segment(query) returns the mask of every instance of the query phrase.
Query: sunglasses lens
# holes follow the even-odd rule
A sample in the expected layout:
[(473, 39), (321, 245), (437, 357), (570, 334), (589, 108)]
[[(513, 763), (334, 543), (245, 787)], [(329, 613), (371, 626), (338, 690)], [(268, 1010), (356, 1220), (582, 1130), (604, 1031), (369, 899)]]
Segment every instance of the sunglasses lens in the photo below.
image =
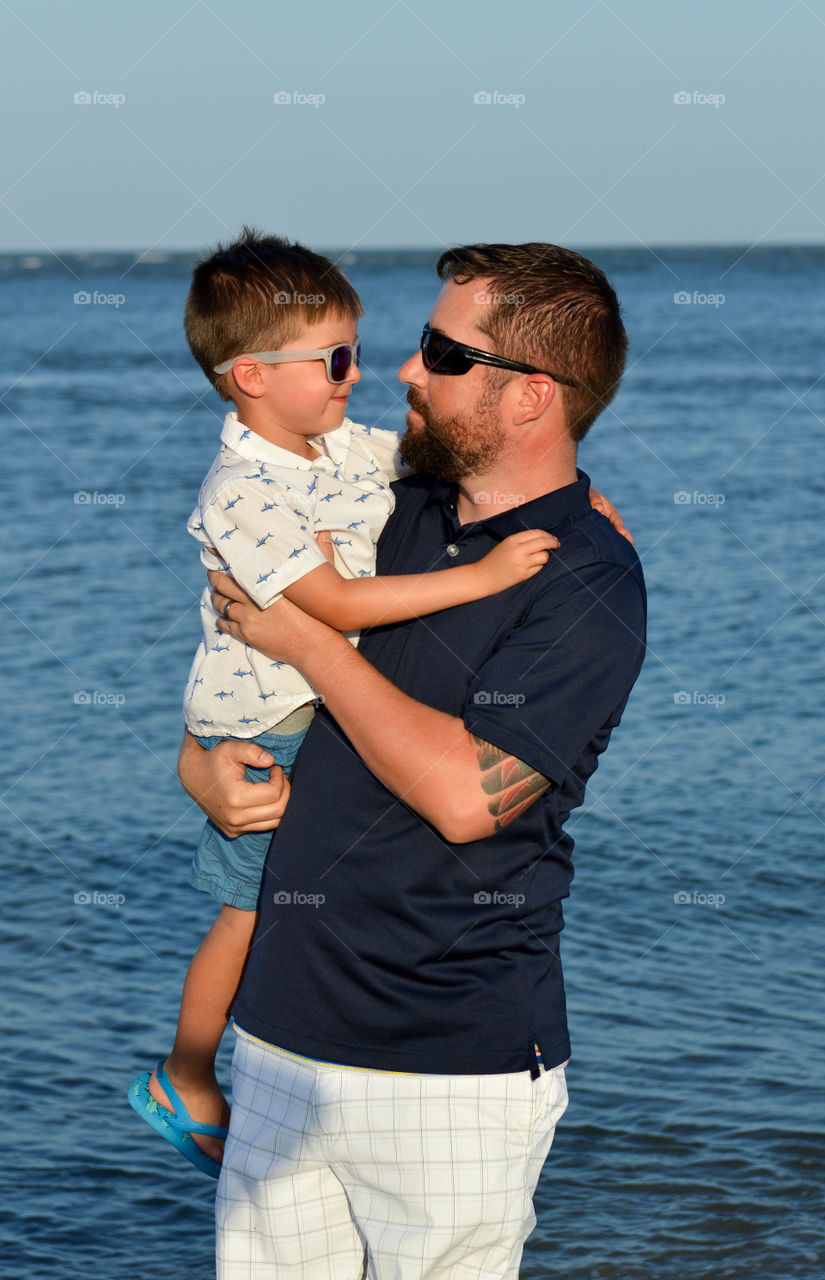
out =
[(355, 361), (357, 365), (357, 356), (351, 346), (342, 344), (334, 348), (331, 354), (329, 366), (331, 382), (338, 383), (345, 381), (349, 373), (355, 356)]
[(424, 366), (430, 371), (449, 376), (465, 374), (472, 366), (472, 362), (467, 360), (455, 343), (440, 333), (425, 329), (422, 338), (421, 349)]

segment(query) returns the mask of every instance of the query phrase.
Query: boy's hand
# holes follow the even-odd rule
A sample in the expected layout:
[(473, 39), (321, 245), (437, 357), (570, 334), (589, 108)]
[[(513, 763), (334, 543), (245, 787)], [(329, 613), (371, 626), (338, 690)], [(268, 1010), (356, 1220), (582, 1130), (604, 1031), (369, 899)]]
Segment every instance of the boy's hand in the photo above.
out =
[[(179, 777), (185, 789), (218, 828), (228, 837), (236, 837), (247, 832), (271, 830), (277, 827), (284, 812), (290, 791), (289, 783), (271, 755), (253, 742), (226, 740), (210, 751), (200, 746), (194, 738), (186, 732), (181, 746), (178, 765)], [(269, 783), (245, 781), (246, 765), (261, 768), (271, 766)]]
[(589, 493), (591, 506), (607, 518), (617, 531), (623, 536), (635, 547), (635, 542), (618, 511), (609, 500), (591, 485)]
[(548, 560), (550, 551), (560, 546), (559, 540), (543, 530), (527, 530), (510, 535), (477, 563), (476, 567), (487, 589), (487, 594), (492, 594), (505, 589), (536, 574)]

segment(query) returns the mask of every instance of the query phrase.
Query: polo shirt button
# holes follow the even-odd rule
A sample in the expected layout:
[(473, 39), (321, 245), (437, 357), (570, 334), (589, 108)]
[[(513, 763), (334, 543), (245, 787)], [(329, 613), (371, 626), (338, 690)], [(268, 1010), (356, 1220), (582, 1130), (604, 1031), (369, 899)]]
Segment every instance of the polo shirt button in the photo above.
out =
[(459, 547), (455, 543), (450, 544), (446, 547), (446, 551), (449, 556), (454, 557), (459, 554)]

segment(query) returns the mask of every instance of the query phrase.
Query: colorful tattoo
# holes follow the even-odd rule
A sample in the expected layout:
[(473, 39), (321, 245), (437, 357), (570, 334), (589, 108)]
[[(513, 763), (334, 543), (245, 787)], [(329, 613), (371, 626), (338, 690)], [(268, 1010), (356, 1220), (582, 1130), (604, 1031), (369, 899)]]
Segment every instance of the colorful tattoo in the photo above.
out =
[(479, 763), (482, 773), (481, 784), (485, 792), (490, 796), (489, 811), (496, 818), (495, 830), (500, 830), (518, 816), (540, 795), (552, 786), (552, 781), (539, 773), (524, 762), (474, 735)]

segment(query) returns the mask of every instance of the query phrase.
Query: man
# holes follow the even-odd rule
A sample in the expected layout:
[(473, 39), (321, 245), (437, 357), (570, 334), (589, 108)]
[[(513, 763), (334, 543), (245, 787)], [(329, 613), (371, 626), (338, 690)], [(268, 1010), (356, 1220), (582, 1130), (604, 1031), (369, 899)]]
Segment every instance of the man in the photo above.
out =
[[(402, 573), (478, 560), (501, 538), (520, 528), (546, 528), (561, 544), (537, 576), (503, 593), (432, 617), (369, 631), (356, 652), (346, 639), (284, 602), (259, 612), (225, 575), (213, 577), (216, 607), (227, 612), (226, 629), (274, 658), (298, 665), (325, 701), (299, 755), (291, 798), (271, 849), (261, 893), (259, 926), (233, 1012), (239, 1031), (233, 1074), (232, 1123), (218, 1195), (219, 1275), (225, 1280), (252, 1274), (311, 1278), (516, 1277), (524, 1240), (533, 1226), (532, 1193), (566, 1100), (564, 1069), (569, 1051), (559, 950), (562, 899), (570, 891), (572, 840), (561, 830), (619, 719), (643, 659), (644, 585), (635, 551), (588, 502), (589, 481), (576, 470), (576, 445), (618, 388), (627, 344), (617, 300), (606, 278), (588, 261), (555, 245), (468, 246), (442, 255), (437, 268), (444, 283), (417, 354), (400, 369), (411, 407), (402, 452), (418, 475), (397, 484), (397, 505), (378, 546), (378, 573)], [(181, 774), (193, 795), (221, 789), (218, 761), (207, 764), (187, 742)]]

